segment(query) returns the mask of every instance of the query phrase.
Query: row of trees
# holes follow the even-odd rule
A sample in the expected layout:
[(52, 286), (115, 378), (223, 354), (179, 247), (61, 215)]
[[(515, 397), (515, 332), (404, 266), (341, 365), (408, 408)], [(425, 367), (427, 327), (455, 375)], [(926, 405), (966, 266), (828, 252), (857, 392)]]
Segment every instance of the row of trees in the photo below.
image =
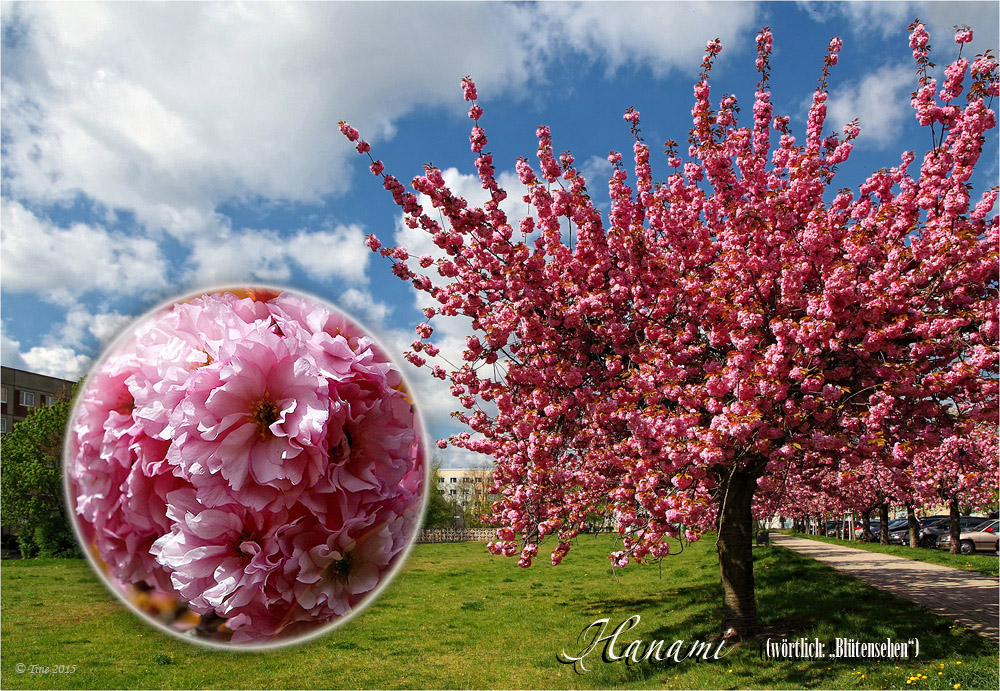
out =
[[(70, 404), (61, 400), (55, 405), (37, 409), (27, 420), (16, 425), (11, 433), (3, 436), (4, 477), (0, 477), (3, 517), (18, 541), (18, 548), (23, 556), (80, 556), (65, 509), (62, 492), (61, 459), (64, 432)], [(917, 546), (917, 513), (926, 501), (928, 506), (945, 503), (952, 507), (953, 533), (958, 527), (958, 515), (997, 506), (997, 490), (990, 477), (982, 477), (977, 485), (959, 481), (960, 475), (948, 476), (952, 482), (944, 485), (921, 485), (934, 491), (912, 495), (906, 503), (896, 504), (899, 498), (892, 493), (899, 488), (891, 484), (883, 484), (884, 491), (864, 491), (856, 500), (844, 503), (838, 495), (808, 494), (802, 503), (783, 502), (781, 510), (788, 516), (799, 520), (858, 510), (866, 527), (875, 511), (881, 518), (882, 525), (887, 525), (890, 506), (903, 506), (911, 519), (910, 541), (913, 547)], [(482, 518), (488, 513), (494, 497), (462, 504), (448, 499), (444, 493), (431, 491), (423, 523), (426, 528), (454, 527), (459, 520), (464, 527), (482, 527), (488, 524)], [(440, 481), (440, 461), (432, 466), (431, 487), (436, 488)], [(766, 519), (767, 504), (760, 502), (758, 519)], [(880, 541), (887, 545), (888, 533), (882, 530)], [(588, 528), (595, 529), (597, 517), (592, 516)], [(995, 436), (983, 434), (982, 439), (995, 442)], [(963, 487), (966, 492), (941, 493)], [(953, 538), (952, 551), (957, 551), (958, 541)], [(862, 481), (853, 486), (868, 488)], [(997, 459), (996, 449), (988, 458)], [(811, 509), (823, 513), (810, 513)]]
[[(11, 431), (0, 437), (0, 450), (3, 460), (3, 471), (0, 475), (0, 509), (5, 527), (9, 528), (17, 541), (17, 549), (23, 557), (58, 557), (81, 556), (66, 507), (63, 485), (62, 456), (65, 432), (72, 400), (60, 400), (53, 405), (32, 409), (26, 419), (14, 425)], [(456, 515), (464, 527), (484, 527), (483, 515), (489, 511), (489, 499), (462, 503), (451, 501), (437, 491), (440, 463), (435, 463), (432, 468), (431, 489), (423, 525), (429, 528), (456, 526)], [(488, 472), (483, 471), (483, 480), (487, 479)]]
[[(819, 515), (857, 513), (869, 539), (868, 526), (873, 517), (878, 517), (882, 525), (887, 525), (891, 510), (904, 510), (908, 518), (911, 547), (918, 547), (918, 513), (928, 507), (945, 507), (950, 516), (951, 552), (959, 552), (960, 516), (995, 510), (998, 503), (998, 452), (996, 431), (991, 425), (972, 425), (968, 434), (961, 437), (949, 435), (937, 445), (925, 444), (909, 464), (890, 465), (873, 458), (859, 467), (839, 466), (812, 478), (811, 484), (800, 477), (790, 481), (786, 491), (775, 493), (772, 500), (762, 496), (754, 510), (762, 518), (772, 511), (794, 518), (805, 518)], [(882, 530), (879, 540), (887, 545), (887, 532)]]
[[(438, 253), (412, 258), (405, 247), (385, 247), (372, 235), (367, 244), (392, 262), (393, 273), (433, 299), (407, 359), (449, 382), (469, 431), (452, 436), (448, 443), (497, 458), (494, 550), (530, 565), (547, 535), (556, 539), (550, 561), (559, 563), (592, 512), (613, 518), (625, 548), (609, 556), (616, 566), (664, 558), (674, 539), (696, 539), (705, 528), (717, 528), (723, 599), (722, 631), (744, 637), (757, 631), (751, 547), (753, 516), (800, 506), (801, 502), (860, 501), (870, 486), (886, 486), (904, 503), (916, 503), (926, 487), (962, 468), (988, 477), (983, 446), (968, 441), (996, 425), (998, 343), (996, 187), (973, 198), (970, 183), (990, 131), (996, 126), (997, 62), (989, 53), (970, 60), (960, 53), (973, 34), (965, 27), (955, 35), (960, 55), (935, 79), (925, 26), (916, 21), (909, 29), (917, 81), (911, 104), (931, 146), (921, 155), (908, 151), (853, 190), (834, 187), (838, 167), (848, 160), (861, 127), (854, 121), (837, 133), (826, 130), (828, 79), (842, 46), (831, 40), (801, 139), (792, 132), (789, 118), (773, 113), (770, 83), (771, 32), (764, 28), (757, 37), (757, 82), (749, 125), (740, 125), (735, 96), (711, 102), (711, 70), (722, 45), (712, 40), (702, 59), (686, 152), (666, 142), (667, 179), (656, 182), (636, 110), (624, 113), (633, 135), (631, 178), (620, 153), (611, 152), (610, 213), (597, 210), (571, 154), (555, 155), (549, 128), (538, 128), (537, 168), (522, 158), (515, 166), (531, 213), (518, 223), (510, 223), (481, 121), (484, 112), (471, 78), (462, 82), (473, 125), (470, 140), (479, 177), (491, 199), (478, 208), (453, 192), (433, 165), (412, 180), (413, 193), (386, 171), (354, 128), (340, 124), (401, 209), (406, 226), (427, 232)], [(470, 318), (473, 331), (458, 365), (439, 360), (431, 324), (436, 316)]]
[[(80, 556), (66, 512), (62, 490), (61, 457), (66, 422), (71, 404), (61, 399), (57, 404), (33, 410), (28, 419), (14, 426), (12, 432), (2, 437), (4, 472), (0, 480), (4, 521), (17, 538), (19, 551), (25, 556)], [(935, 473), (939, 483), (927, 482), (907, 485), (918, 490), (905, 495), (905, 501), (900, 499), (900, 483), (885, 482), (867, 483), (864, 478), (853, 477), (849, 487), (844, 484), (839, 492), (826, 492), (820, 487), (799, 495), (793, 502), (789, 495), (778, 505), (759, 500), (757, 507), (758, 522), (778, 513), (801, 521), (825, 515), (857, 511), (866, 527), (874, 514), (880, 515), (882, 524), (887, 525), (890, 508), (904, 507), (911, 520), (911, 545), (917, 547), (917, 515), (923, 508), (945, 504), (952, 508), (953, 532), (958, 529), (958, 516), (977, 510), (991, 509), (997, 506), (996, 467), (996, 438), (984, 429), (975, 439), (976, 443), (992, 445), (983, 455), (987, 462), (975, 469), (974, 478), (965, 472)], [(466, 527), (483, 527), (495, 496), (489, 495), (474, 501), (459, 502), (436, 490), (441, 481), (439, 461), (432, 464), (429, 497), (423, 524), (426, 528), (455, 527), (459, 522)], [(587, 528), (593, 530), (599, 521), (599, 516), (591, 516)], [(489, 480), (492, 471), (480, 469), (482, 480)], [(887, 544), (888, 533), (883, 530), (879, 539)], [(953, 538), (952, 551), (957, 551), (958, 541)]]
[[(43, 556), (52, 557), (81, 556), (65, 505), (62, 471), (62, 456), (65, 432), (72, 401), (60, 400), (53, 405), (33, 409), (25, 420), (14, 425), (12, 430), (0, 438), (3, 461), (3, 472), (0, 476), (0, 510), (4, 523), (16, 537), (18, 551), (25, 557)], [(427, 528), (454, 527), (459, 520), (464, 527), (484, 527), (483, 515), (489, 511), (490, 498), (461, 502), (448, 499), (438, 491), (440, 463), (432, 465), (431, 489), (423, 524)], [(489, 472), (483, 469), (481, 479), (488, 480)]]

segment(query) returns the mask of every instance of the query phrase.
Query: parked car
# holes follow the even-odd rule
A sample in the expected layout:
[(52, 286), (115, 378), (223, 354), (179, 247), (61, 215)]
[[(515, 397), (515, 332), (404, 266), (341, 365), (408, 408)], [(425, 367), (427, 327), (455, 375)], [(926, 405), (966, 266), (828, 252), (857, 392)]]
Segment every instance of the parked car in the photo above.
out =
[[(950, 533), (950, 518), (946, 518), (929, 525), (920, 532), (920, 543), (921, 547), (933, 548), (937, 547), (938, 540), (942, 536)], [(990, 519), (983, 517), (962, 516), (959, 520), (960, 528), (960, 532), (975, 530), (982, 524)]]
[[(869, 529), (872, 535), (877, 537), (880, 530), (880, 520), (872, 520), (869, 524)], [(864, 528), (863, 523), (855, 526), (854, 530), (855, 534), (855, 539), (862, 540), (864, 539)]]
[(908, 523), (907, 517), (902, 517), (900, 518), (894, 519), (889, 522), (888, 527), (889, 532), (895, 531), (906, 527)]
[(834, 537), (842, 537), (844, 524), (842, 521), (827, 521), (824, 527), (823, 535)]
[[(891, 520), (888, 524), (888, 528), (887, 529), (890, 535), (890, 537), (893, 532), (901, 530), (905, 531), (907, 528), (907, 520), (905, 517)], [(881, 528), (880, 522), (874, 522), (872, 526), (871, 531), (876, 541), (880, 538)]]
[[(900, 528), (889, 532), (889, 544), (909, 545), (908, 529), (908, 525), (905, 521)], [(940, 514), (916, 519), (918, 522), (918, 530), (921, 531), (929, 525), (943, 519), (949, 519), (948, 515)]]
[[(995, 519), (981, 523), (973, 529), (963, 530), (960, 535), (960, 553), (967, 554), (977, 551), (983, 551), (1000, 552), (1000, 531), (998, 527), (999, 521)], [(937, 543), (938, 548), (948, 550), (951, 546), (951, 533), (939, 536)]]

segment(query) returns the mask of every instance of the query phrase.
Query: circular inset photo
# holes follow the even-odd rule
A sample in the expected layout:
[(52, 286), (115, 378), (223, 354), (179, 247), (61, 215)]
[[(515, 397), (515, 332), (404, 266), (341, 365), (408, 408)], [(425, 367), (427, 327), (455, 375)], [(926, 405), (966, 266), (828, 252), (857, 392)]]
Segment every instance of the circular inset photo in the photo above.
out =
[(398, 568), (419, 527), (427, 484), (423, 428), (399, 368), (363, 329), (332, 306), (305, 295), (281, 289), (250, 287), (214, 291), (182, 298), (141, 317), (103, 356), (81, 386), (70, 418), (65, 453), (66, 490), (77, 533), (86, 554), (117, 596), (156, 625), (194, 641), (236, 649), (291, 644), (337, 625), (367, 604)]

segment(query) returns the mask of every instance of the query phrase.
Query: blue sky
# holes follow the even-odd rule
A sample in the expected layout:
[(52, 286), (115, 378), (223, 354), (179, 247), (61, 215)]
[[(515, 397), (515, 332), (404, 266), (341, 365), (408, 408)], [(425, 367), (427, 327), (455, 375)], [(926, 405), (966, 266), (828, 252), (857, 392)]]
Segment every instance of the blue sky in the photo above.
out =
[[(639, 109), (647, 142), (687, 139), (694, 78), (706, 40), (720, 36), (724, 45), (713, 83), (713, 99), (734, 92), (748, 114), (756, 79), (753, 69), (754, 36), (761, 26), (771, 25), (775, 39), (772, 76), (776, 112), (790, 115), (798, 135), (830, 36), (841, 36), (845, 44), (831, 81), (830, 129), (860, 117), (863, 133), (850, 163), (842, 167), (836, 186), (856, 186), (870, 170), (897, 164), (901, 151), (928, 146), (907, 105), (915, 81), (905, 27), (918, 15), (931, 28), (933, 58), (941, 67), (955, 57), (951, 26), (968, 23), (976, 32), (970, 55), (997, 46), (998, 6), (996, 2), (754, 3), (750, 2), (570, 3), (165, 3), (31, 3), (2, 4), (2, 174), (0, 308), (3, 364), (62, 377), (82, 376), (101, 349), (133, 317), (171, 297), (209, 286), (254, 281), (302, 289), (334, 302), (369, 326), (391, 350), (402, 351), (420, 317), (416, 296), (361, 244), (366, 233), (428, 247), (425, 240), (405, 234), (391, 200), (336, 129), (341, 118), (358, 127), (391, 172), (405, 182), (430, 161), (442, 168), (457, 189), (478, 198), (459, 79), (468, 73), (476, 79), (491, 151), (502, 180), (513, 178), (514, 161), (536, 151), (535, 127), (550, 124), (557, 151), (572, 150), (599, 203), (607, 204), (607, 152), (632, 146), (622, 114), (630, 105)], [(447, 389), (403, 363), (436, 438), (453, 432)], [(996, 140), (976, 181), (977, 192), (998, 182)], [(460, 350), (467, 324), (439, 327), (444, 353)], [(654, 173), (667, 174), (665, 161), (653, 159)], [(444, 459), (456, 466), (470, 461), (456, 455)]]

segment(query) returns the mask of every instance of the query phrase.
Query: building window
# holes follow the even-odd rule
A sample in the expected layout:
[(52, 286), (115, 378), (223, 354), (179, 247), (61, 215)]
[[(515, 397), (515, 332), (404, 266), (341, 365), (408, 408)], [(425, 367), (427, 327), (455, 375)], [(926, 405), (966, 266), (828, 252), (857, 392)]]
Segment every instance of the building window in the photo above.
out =
[(7, 431), (7, 418), (0, 418), (0, 433), (6, 433)]
[(20, 394), (20, 404), (25, 407), (35, 407), (35, 395), (33, 392), (21, 391)]
[(45, 406), (52, 406), (56, 404), (59, 400), (56, 396), (46, 395), (45, 398)]
[(451, 479), (450, 477), (450, 482), (453, 483), (457, 483), (457, 479), (456, 477), (452, 477)]
[(457, 491), (455, 489), (451, 489), (453, 490), (450, 490), (450, 495), (456, 495)]
[(0, 403), (5, 404), (8, 402), (8, 396), (6, 387), (2, 387), (0, 390), (0, 396), (3, 396), (0, 399)]

